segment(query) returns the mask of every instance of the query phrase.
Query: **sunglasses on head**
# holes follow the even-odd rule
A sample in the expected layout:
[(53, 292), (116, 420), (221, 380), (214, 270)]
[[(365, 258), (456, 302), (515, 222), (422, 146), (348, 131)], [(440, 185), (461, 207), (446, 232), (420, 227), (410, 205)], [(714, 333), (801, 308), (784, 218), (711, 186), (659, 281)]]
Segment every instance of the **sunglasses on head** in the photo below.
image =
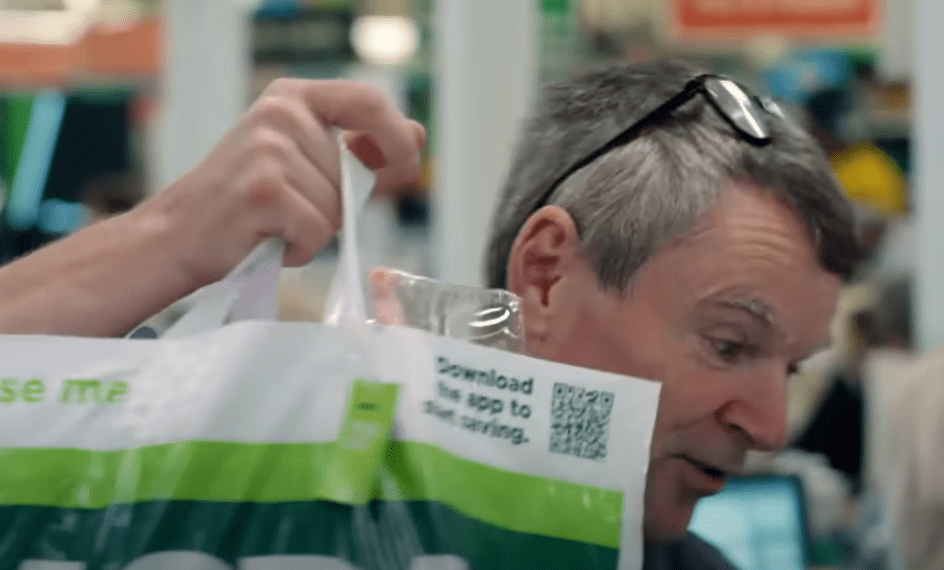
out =
[(613, 149), (631, 142), (647, 129), (663, 121), (674, 111), (699, 94), (703, 94), (709, 103), (739, 134), (743, 139), (757, 146), (762, 146), (771, 142), (771, 132), (768, 121), (771, 114), (784, 118), (784, 112), (773, 100), (766, 98), (762, 99), (753, 94), (745, 87), (723, 76), (704, 74), (691, 79), (680, 92), (564, 171), (548, 188), (532, 211), (536, 211), (545, 205), (562, 182), (578, 171)]

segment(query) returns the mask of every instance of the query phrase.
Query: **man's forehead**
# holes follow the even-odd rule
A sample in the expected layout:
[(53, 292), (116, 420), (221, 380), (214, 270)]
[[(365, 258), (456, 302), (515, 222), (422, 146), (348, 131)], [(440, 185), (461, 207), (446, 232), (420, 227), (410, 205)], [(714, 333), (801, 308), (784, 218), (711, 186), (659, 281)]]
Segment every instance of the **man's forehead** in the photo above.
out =
[[(809, 273), (828, 272), (821, 262), (818, 249), (806, 223), (798, 216), (793, 208), (767, 193), (748, 185), (727, 189), (718, 201), (695, 220), (693, 224), (674, 239), (666, 243), (653, 259), (667, 255), (672, 259), (673, 273), (683, 279), (696, 277), (693, 273), (701, 273), (700, 278), (710, 278), (718, 283), (705, 284), (714, 289), (734, 285), (734, 283), (723, 284), (745, 269), (755, 273), (764, 272), (781, 279), (790, 279), (794, 287), (802, 289), (807, 285), (800, 276)], [(747, 298), (740, 301), (745, 307), (759, 313), (771, 312), (769, 304)]]
[(668, 305), (673, 305), (693, 318), (708, 313), (691, 310), (700, 307), (722, 308), (746, 315), (785, 342), (805, 351), (825, 342), (840, 280), (822, 266), (817, 249), (806, 226), (792, 209), (773, 196), (750, 185), (742, 185), (731, 188), (680, 237), (666, 244), (639, 272), (637, 283), (649, 282), (647, 290)]
[(748, 216), (796, 229), (799, 237), (808, 242), (815, 242), (808, 223), (792, 204), (787, 201), (781, 194), (769, 188), (765, 188), (746, 180), (732, 179), (720, 185), (716, 201), (700, 215), (689, 229), (689, 233), (701, 232)]

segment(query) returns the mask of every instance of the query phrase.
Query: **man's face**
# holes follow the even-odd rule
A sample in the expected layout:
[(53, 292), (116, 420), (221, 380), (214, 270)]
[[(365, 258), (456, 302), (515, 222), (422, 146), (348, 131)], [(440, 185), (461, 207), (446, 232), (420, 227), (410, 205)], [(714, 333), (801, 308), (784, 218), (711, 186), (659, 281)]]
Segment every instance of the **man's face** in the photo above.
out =
[[(653, 543), (683, 536), (697, 500), (722, 490), (727, 476), (743, 471), (747, 450), (774, 450), (785, 444), (787, 380), (794, 367), (828, 342), (828, 326), (841, 283), (839, 278), (822, 268), (806, 228), (790, 209), (772, 198), (744, 185), (729, 190), (716, 208), (701, 218), (685, 236), (663, 248), (638, 272), (629, 293), (623, 297), (598, 289), (593, 270), (581, 256), (549, 255), (567, 241), (567, 228), (543, 241), (538, 230), (532, 243), (520, 238), (515, 250), (522, 249), (509, 283), (523, 297), (530, 352), (536, 356), (663, 382), (646, 492), (645, 537)], [(548, 269), (558, 260), (558, 274)]]

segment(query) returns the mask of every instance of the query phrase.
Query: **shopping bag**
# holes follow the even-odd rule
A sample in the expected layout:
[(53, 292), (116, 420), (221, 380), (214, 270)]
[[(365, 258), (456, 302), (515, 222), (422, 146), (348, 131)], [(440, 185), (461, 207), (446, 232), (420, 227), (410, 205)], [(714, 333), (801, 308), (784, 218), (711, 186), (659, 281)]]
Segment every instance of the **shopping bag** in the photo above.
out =
[[(349, 236), (345, 238), (329, 323), (282, 323), (257, 316), (271, 315), (281, 248), (276, 240), (263, 244), (228, 278), (196, 295), (184, 315), (149, 339), (98, 339), (42, 336), (0, 336), (0, 568), (25, 570), (288, 569), (438, 570), (453, 569), (638, 569), (641, 565), (641, 527), (644, 486), (659, 389), (656, 383), (549, 362), (408, 328), (367, 325)], [(345, 227), (352, 228), (354, 219), (346, 202)]]

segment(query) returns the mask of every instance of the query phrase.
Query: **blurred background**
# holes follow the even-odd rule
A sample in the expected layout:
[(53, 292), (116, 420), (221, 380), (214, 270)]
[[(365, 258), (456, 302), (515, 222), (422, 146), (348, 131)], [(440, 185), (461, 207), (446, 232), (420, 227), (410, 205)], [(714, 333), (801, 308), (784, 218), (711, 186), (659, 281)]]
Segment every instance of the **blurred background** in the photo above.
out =
[[(901, 442), (888, 435), (896, 421), (895, 394), (919, 357), (932, 357), (944, 343), (944, 258), (944, 112), (940, 104), (944, 83), (944, 1), (925, 0), (0, 0), (0, 261), (10, 260), (105, 216), (122, 212), (192, 168), (271, 80), (281, 76), (358, 79), (379, 85), (405, 113), (428, 126), (423, 180), (397, 196), (370, 202), (361, 229), (365, 261), (461, 284), (482, 284), (481, 255), (495, 197), (505, 173), (519, 124), (534, 100), (538, 85), (599, 63), (677, 56), (693, 60), (787, 101), (823, 144), (843, 185), (857, 205), (869, 259), (856, 282), (845, 291), (834, 326), (835, 347), (808, 364), (791, 386), (791, 446), (785, 453), (755, 458), (752, 478), (698, 512), (692, 526), (717, 543), (745, 569), (815, 565), (846, 568), (904, 568), (895, 527), (902, 501), (887, 466)], [(318, 320), (336, 255), (331, 247), (308, 266), (285, 272), (281, 312), (284, 319)], [(931, 526), (929, 544), (944, 543), (944, 515), (936, 514), (938, 527)], [(944, 457), (941, 438), (925, 454)]]

